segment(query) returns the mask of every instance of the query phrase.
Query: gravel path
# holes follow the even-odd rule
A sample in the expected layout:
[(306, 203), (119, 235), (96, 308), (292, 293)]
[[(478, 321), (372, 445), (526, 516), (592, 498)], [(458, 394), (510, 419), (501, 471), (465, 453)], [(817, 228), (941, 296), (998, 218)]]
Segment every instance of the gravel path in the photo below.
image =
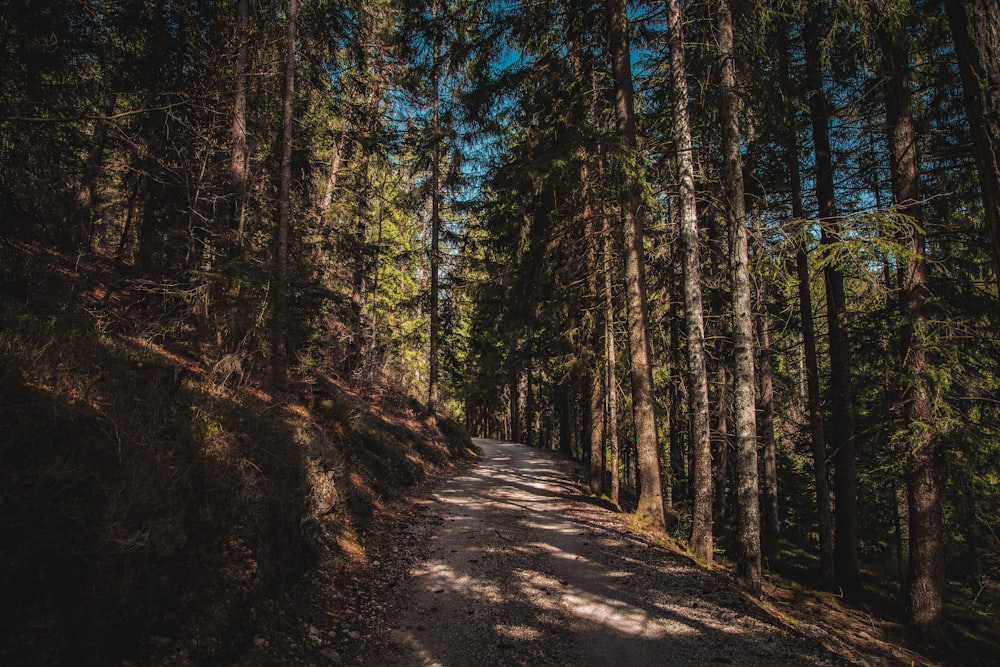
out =
[(699, 569), (683, 557), (629, 532), (618, 515), (590, 501), (569, 473), (568, 462), (524, 445), (477, 439), (484, 460), (444, 483), (426, 501), (397, 543), (410, 545), (387, 556), (382, 572), (398, 574), (371, 605), (380, 612), (366, 623), (368, 634), (348, 660), (367, 665), (438, 665), (447, 667), (501, 665), (820, 665), (845, 664), (832, 653), (785, 630), (781, 623), (731, 589), (720, 576)]

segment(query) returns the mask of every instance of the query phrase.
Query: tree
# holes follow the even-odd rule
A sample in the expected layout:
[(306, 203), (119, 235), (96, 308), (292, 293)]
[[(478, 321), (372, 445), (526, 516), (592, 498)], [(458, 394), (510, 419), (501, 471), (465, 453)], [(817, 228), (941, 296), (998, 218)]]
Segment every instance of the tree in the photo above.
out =
[(274, 311), (272, 325), (272, 373), (276, 386), (283, 389), (287, 382), (288, 368), (287, 345), (288, 273), (288, 247), (290, 223), (290, 197), (294, 99), (295, 95), (296, 29), (297, 0), (289, 0), (286, 22), (284, 89), (282, 100), (282, 119), (280, 181), (277, 201), (278, 215), (274, 261)]
[(893, 198), (898, 213), (908, 217), (913, 229), (903, 241), (908, 255), (901, 259), (899, 272), (900, 290), (899, 307), (903, 322), (901, 337), (901, 360), (904, 388), (902, 395), (903, 429), (906, 441), (906, 459), (904, 470), (908, 498), (909, 536), (908, 608), (910, 624), (924, 641), (939, 642), (944, 638), (944, 588), (945, 584), (943, 518), (939, 441), (931, 426), (933, 414), (928, 376), (927, 327), (928, 272), (925, 252), (926, 245), (920, 193), (920, 171), (911, 99), (911, 84), (904, 28), (900, 23), (891, 23), (878, 31), (885, 74), (884, 92)]
[(609, 36), (617, 125), (622, 151), (629, 159), (619, 163), (619, 174), (622, 181), (622, 223), (624, 228), (625, 256), (626, 310), (630, 342), (632, 394), (639, 462), (640, 492), (637, 515), (659, 530), (665, 530), (665, 522), (657, 434), (648, 323), (643, 247), (644, 213), (641, 202), (641, 181), (637, 140), (630, 53), (625, 0), (608, 0)]
[[(834, 262), (828, 262), (824, 268), (827, 318), (831, 371), (832, 445), (834, 456), (834, 484), (836, 497), (834, 559), (837, 585), (846, 593), (853, 594), (861, 588), (858, 554), (857, 483), (851, 354), (848, 336), (848, 322), (843, 269)], [(803, 28), (806, 62), (806, 75), (815, 160), (816, 197), (821, 228), (821, 242), (828, 247), (838, 242), (841, 229), (837, 210), (829, 131), (830, 113), (824, 89), (818, 22), (809, 19)]]
[(752, 595), (759, 596), (761, 591), (760, 523), (756, 415), (756, 387), (754, 363), (752, 302), (743, 179), (732, 14), (728, 0), (720, 0), (717, 9), (717, 29), (721, 77), (720, 120), (723, 126), (723, 175), (726, 211), (728, 221), (732, 288), (736, 448), (738, 540), (737, 576)]
[(704, 345), (704, 323), (701, 287), (701, 262), (699, 249), (692, 134), (688, 114), (688, 90), (684, 48), (683, 21), (680, 0), (668, 0), (668, 16), (670, 36), (670, 53), (672, 77), (674, 138), (676, 146), (676, 164), (679, 189), (679, 222), (684, 274), (683, 292), (687, 339), (693, 487), (691, 550), (701, 560), (711, 564), (714, 557), (712, 517), (712, 469), (709, 418), (708, 383)]
[(947, 0), (945, 4), (953, 36), (959, 67), (962, 77), (967, 118), (972, 130), (973, 146), (981, 183), (985, 223), (992, 250), (995, 278), (1000, 289), (1000, 118), (996, 115), (1000, 104), (1000, 34), (996, 29), (997, 18), (1000, 14), (1000, 2), (996, 0)]
[(245, 202), (248, 180), (247, 109), (247, 85), (249, 50), (249, 0), (237, 0), (237, 19), (235, 28), (236, 54), (234, 77), (234, 94), (231, 133), (230, 164), (233, 203), (232, 208), (238, 242), (242, 246), (245, 223)]

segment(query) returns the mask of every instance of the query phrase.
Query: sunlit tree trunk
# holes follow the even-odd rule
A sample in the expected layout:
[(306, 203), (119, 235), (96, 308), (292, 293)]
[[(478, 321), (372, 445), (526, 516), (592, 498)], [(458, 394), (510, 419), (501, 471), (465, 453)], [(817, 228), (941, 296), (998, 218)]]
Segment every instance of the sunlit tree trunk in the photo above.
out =
[(910, 623), (923, 641), (938, 642), (945, 638), (944, 615), (944, 593), (945, 583), (942, 493), (938, 443), (929, 426), (933, 417), (927, 374), (929, 366), (925, 335), (927, 323), (926, 303), (928, 278), (919, 187), (920, 172), (912, 110), (909, 64), (902, 27), (881, 29), (880, 36), (885, 74), (886, 115), (893, 197), (897, 210), (913, 219), (913, 228), (906, 240), (910, 255), (900, 266), (900, 310), (903, 320), (901, 355), (905, 387), (902, 395), (903, 417), (908, 441), (904, 473), (907, 489), (909, 524), (908, 610)]
[[(625, 244), (626, 311), (629, 331), (633, 404), (636, 421), (637, 448), (639, 468), (639, 500), (636, 514), (657, 530), (665, 531), (665, 522), (653, 388), (651, 350), (648, 334), (648, 313), (644, 269), (644, 213), (640, 199), (638, 165), (622, 165), (622, 210)], [(610, 24), (610, 41), (618, 130), (626, 151), (637, 151), (637, 140), (630, 53), (625, 0), (608, 0)]]
[(737, 577), (752, 595), (759, 596), (761, 592), (760, 512), (756, 422), (756, 388), (753, 343), (753, 317), (741, 150), (741, 142), (732, 15), (728, 0), (719, 0), (717, 7), (717, 23), (721, 79), (720, 120), (723, 126), (723, 175), (729, 234), (730, 268), (732, 292), (734, 361), (734, 414), (736, 435), (737, 559)]
[(1000, 0), (945, 0), (964, 88), (966, 112), (972, 131), (972, 143), (981, 182), (985, 221), (991, 245), (995, 276), (1000, 290), (1000, 30), (996, 27), (1000, 21)]
[(714, 555), (714, 542), (712, 530), (712, 469), (709, 418), (708, 384), (704, 345), (704, 321), (701, 286), (701, 264), (699, 251), (692, 136), (688, 112), (688, 97), (687, 72), (684, 50), (683, 23), (680, 0), (667, 0), (670, 37), (670, 51), (674, 108), (673, 120), (679, 190), (680, 235), (684, 274), (683, 280), (684, 304), (688, 347), (689, 404), (691, 428), (693, 503), (691, 550), (701, 561), (712, 562)]
[(326, 181), (322, 197), (319, 202), (318, 210), (320, 217), (327, 212), (333, 203), (333, 195), (336, 188), (340, 169), (343, 158), (343, 154), (346, 138), (346, 129), (341, 131), (339, 138), (334, 146)]
[[(847, 594), (857, 593), (861, 587), (858, 551), (857, 481), (851, 362), (848, 334), (848, 322), (843, 271), (835, 262), (825, 266), (826, 304), (831, 366), (832, 447), (834, 455), (835, 523), (834, 558), (836, 585)], [(811, 117), (816, 169), (816, 193), (821, 224), (821, 242), (829, 245), (837, 242), (841, 229), (835, 198), (834, 177), (829, 132), (830, 113), (824, 90), (818, 29), (815, 21), (807, 21), (804, 27), (808, 100)]]
[(247, 190), (248, 167), (247, 118), (247, 82), (249, 54), (249, 0), (237, 0), (237, 17), (235, 34), (236, 58), (234, 76), (234, 95), (233, 114), (230, 135), (230, 173), (233, 202), (232, 209), (233, 225), (237, 233), (237, 243), (242, 247), (245, 227), (245, 202)]
[(295, 85), (296, 30), (297, 0), (289, 0), (287, 23), (281, 145), (280, 178), (278, 197), (278, 219), (273, 292), (274, 296), (274, 309), (272, 339), (272, 374), (276, 386), (283, 388), (287, 384), (288, 362), (286, 345), (287, 339), (288, 244), (290, 227), (290, 197), (293, 109)]

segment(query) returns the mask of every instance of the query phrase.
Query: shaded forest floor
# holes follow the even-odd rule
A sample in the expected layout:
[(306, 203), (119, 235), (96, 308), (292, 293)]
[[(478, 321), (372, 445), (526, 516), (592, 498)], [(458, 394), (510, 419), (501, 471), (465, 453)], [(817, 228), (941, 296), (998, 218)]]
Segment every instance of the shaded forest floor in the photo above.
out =
[(364, 550), (365, 537), (376, 516), (401, 492), (473, 453), (465, 431), (451, 421), (428, 422), (419, 403), (393, 389), (351, 386), (319, 372), (294, 377), (287, 391), (273, 392), (248, 370), (254, 359), (222, 354), (204, 333), (183, 284), (133, 279), (102, 257), (72, 257), (38, 246), (0, 237), (0, 592), (0, 664), (224, 664), (247, 648), (268, 605), (320, 563), (347, 568)]

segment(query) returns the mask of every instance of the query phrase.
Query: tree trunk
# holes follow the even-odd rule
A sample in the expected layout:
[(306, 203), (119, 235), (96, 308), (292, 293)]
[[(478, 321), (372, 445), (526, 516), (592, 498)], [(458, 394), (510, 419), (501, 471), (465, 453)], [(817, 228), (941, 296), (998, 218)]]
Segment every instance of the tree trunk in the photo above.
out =
[(964, 90), (966, 111), (972, 132), (973, 147), (981, 182), (985, 224), (991, 245), (995, 276), (1000, 291), (1000, 31), (996, 28), (1000, 15), (1000, 0), (945, 0)]
[[(833, 262), (824, 269), (831, 369), (832, 442), (834, 454), (834, 483), (836, 500), (834, 557), (836, 584), (847, 594), (854, 594), (861, 589), (858, 553), (857, 488), (851, 359), (848, 336), (848, 323), (843, 271)], [(816, 192), (822, 231), (821, 242), (827, 245), (837, 243), (840, 230), (839, 216), (835, 202), (834, 176), (828, 126), (830, 114), (824, 92), (818, 30), (815, 21), (807, 21), (804, 29), (807, 83), (816, 163)]]
[(558, 388), (559, 434), (559, 451), (568, 458), (572, 458), (573, 454), (571, 432), (570, 405), (569, 392), (566, 386), (563, 385)]
[(273, 343), (272, 356), (272, 374), (276, 387), (282, 388), (286, 387), (288, 370), (287, 339), (288, 242), (290, 223), (290, 197), (293, 110), (295, 83), (296, 27), (297, 0), (289, 0), (287, 23), (285, 73), (283, 101), (280, 177), (277, 207), (278, 211), (277, 242), (275, 252)]
[[(652, 375), (651, 350), (648, 334), (648, 312), (644, 271), (644, 251), (643, 247), (644, 217), (640, 194), (640, 174), (636, 173), (637, 165), (622, 165), (622, 209), (625, 243), (626, 309), (630, 340), (632, 393), (635, 413), (640, 493), (637, 510), (638, 518), (660, 531), (666, 531), (661, 481)], [(626, 150), (634, 153), (637, 149), (637, 141), (630, 53), (625, 0), (608, 0), (610, 24), (610, 41), (618, 131)]]
[(774, 429), (774, 395), (772, 355), (770, 332), (770, 321), (766, 298), (761, 298), (759, 306), (760, 358), (759, 367), (760, 389), (760, 419), (758, 425), (758, 430), (763, 456), (763, 488), (762, 539), (763, 551), (767, 558), (773, 560), (777, 554), (777, 543), (780, 532), (777, 459)]
[(584, 412), (584, 448), (589, 454), (589, 490), (596, 495), (603, 493), (604, 463), (605, 454), (604, 447), (604, 400), (600, 369), (596, 372), (591, 371), (587, 373), (582, 382), (582, 408)]
[[(432, 420), (436, 420), (439, 397), (439, 349), (440, 321), (439, 303), (440, 229), (440, 214), (441, 146), (439, 72), (440, 31), (435, 27), (433, 62), (432, 67), (432, 116), (433, 146), (431, 184), (431, 239), (430, 262), (430, 321), (429, 344), (429, 378), (427, 410)], [(437, 23), (437, 6), (435, 2), (433, 11), (436, 27)]]
[(732, 14), (728, 0), (719, 0), (717, 21), (721, 80), (720, 120), (723, 125), (723, 174), (729, 233), (731, 280), (732, 284), (734, 362), (734, 409), (736, 433), (737, 520), (738, 536), (737, 578), (752, 595), (759, 597), (761, 593), (761, 561), (759, 487), (756, 424), (756, 387), (754, 361), (752, 304), (741, 151)]
[(620, 456), (618, 434), (617, 371), (617, 348), (614, 327), (614, 311), (612, 269), (612, 255), (610, 227), (605, 216), (602, 230), (604, 259), (605, 299), (605, 319), (606, 371), (605, 393), (608, 407), (606, 429), (609, 441), (611, 465), (611, 499), (616, 506), (620, 504)]
[[(509, 382), (510, 404), (510, 430), (508, 436), (509, 440), (520, 443), (521, 439), (520, 390), (520, 374), (518, 369), (512, 368), (510, 371)], [(516, 357), (516, 345), (512, 345), (511, 350), (512, 352), (511, 361), (513, 364)]]
[(714, 498), (713, 509), (716, 521), (720, 524), (719, 528), (728, 528), (727, 515), (727, 500), (729, 460), (729, 440), (728, 405), (729, 401), (728, 388), (728, 368), (723, 360), (725, 356), (721, 353), (724, 349), (720, 338), (717, 347), (718, 365), (716, 369), (715, 383), (717, 388), (715, 440), (713, 444), (715, 467), (713, 484)]
[(247, 188), (248, 168), (247, 121), (247, 82), (249, 55), (249, 0), (237, 0), (236, 41), (236, 58), (234, 76), (234, 101), (231, 131), (230, 164), (230, 175), (232, 183), (232, 226), (236, 231), (238, 245), (242, 246), (245, 226), (245, 203)]
[(340, 167), (343, 157), (343, 152), (347, 134), (346, 130), (342, 130), (337, 142), (334, 146), (323, 194), (318, 206), (318, 211), (321, 218), (331, 206), (333, 201), (333, 195), (336, 188)]
[(890, 32), (887, 27), (879, 32), (886, 75), (885, 83), (886, 115), (893, 197), (897, 210), (913, 219), (913, 230), (906, 240), (911, 255), (900, 267), (900, 312), (903, 319), (901, 354), (905, 388), (902, 395), (904, 426), (908, 437), (905, 470), (909, 511), (910, 550), (908, 585), (909, 624), (923, 641), (935, 643), (945, 639), (944, 612), (944, 594), (945, 582), (942, 495), (938, 442), (928, 425), (934, 421), (927, 375), (929, 365), (925, 340), (927, 283), (928, 279), (919, 188), (919, 164), (912, 112), (909, 65), (902, 27)]
[(587, 394), (587, 403), (586, 408), (590, 413), (590, 432), (587, 436), (590, 441), (590, 472), (589, 483), (591, 492), (598, 495), (604, 492), (605, 450), (604, 444), (605, 436), (605, 390), (603, 376), (605, 345), (601, 335), (601, 328), (598, 324), (597, 315), (601, 309), (598, 256), (598, 244), (600, 240), (594, 222), (590, 201), (588, 170), (584, 167), (581, 171), (584, 199), (583, 213), (585, 220), (584, 230), (587, 246), (586, 263), (588, 290), (587, 309), (590, 314), (586, 315), (589, 344), (589, 365), (585, 387)]
[(525, 373), (526, 377), (525, 425), (525, 434), (524, 441), (526, 445), (533, 447), (536, 443), (535, 430), (536, 432), (535, 414), (536, 416), (533, 371), (533, 350), (529, 339), (527, 360)]
[(680, 0), (668, 0), (672, 86), (674, 101), (674, 131), (679, 189), (680, 233), (683, 258), (684, 304), (688, 349), (689, 396), (691, 431), (693, 503), (691, 550), (696, 558), (711, 564), (714, 557), (714, 543), (712, 529), (712, 464), (709, 422), (708, 384), (704, 345), (704, 321), (701, 286), (701, 264), (698, 240), (698, 225), (696, 205), (692, 136), (688, 112), (688, 97), (687, 74), (684, 50), (683, 23)]
[[(804, 380), (805, 410), (809, 428), (817, 509), (817, 529), (819, 541), (821, 586), (826, 590), (833, 590), (835, 582), (834, 573), (834, 542), (828, 479), (827, 456), (820, 388), (818, 364), (806, 241), (806, 230), (802, 229), (799, 233), (795, 259), (797, 276), (799, 309), (801, 328), (802, 361)], [(786, 158), (788, 163), (792, 199), (791, 203), (793, 221), (804, 222), (805, 218), (803, 203), (798, 144), (794, 130), (795, 124), (794, 114), (790, 111), (787, 123)], [(791, 87), (788, 46), (786, 41), (781, 55), (786, 85)]]

